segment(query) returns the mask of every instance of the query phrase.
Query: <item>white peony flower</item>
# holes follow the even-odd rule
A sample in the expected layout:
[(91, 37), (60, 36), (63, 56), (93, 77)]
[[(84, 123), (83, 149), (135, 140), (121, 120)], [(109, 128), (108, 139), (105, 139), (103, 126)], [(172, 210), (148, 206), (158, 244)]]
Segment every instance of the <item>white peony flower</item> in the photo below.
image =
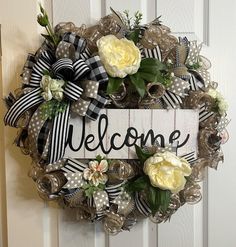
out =
[(162, 153), (157, 153), (151, 157), (146, 160), (144, 164), (144, 173), (148, 175), (151, 183), (155, 187), (165, 190), (169, 190), (173, 193), (177, 193), (182, 190), (183, 190), (186, 182), (185, 176), (189, 176), (192, 170), (188, 162), (184, 159), (177, 156), (173, 153), (167, 151)]
[(135, 45), (133, 41), (128, 40), (125, 38), (119, 39), (112, 35), (104, 36), (97, 41), (98, 50), (100, 58), (107, 72), (110, 76), (115, 77), (124, 78), (125, 76), (135, 74), (138, 70), (140, 66), (141, 59), (141, 55), (139, 49)]

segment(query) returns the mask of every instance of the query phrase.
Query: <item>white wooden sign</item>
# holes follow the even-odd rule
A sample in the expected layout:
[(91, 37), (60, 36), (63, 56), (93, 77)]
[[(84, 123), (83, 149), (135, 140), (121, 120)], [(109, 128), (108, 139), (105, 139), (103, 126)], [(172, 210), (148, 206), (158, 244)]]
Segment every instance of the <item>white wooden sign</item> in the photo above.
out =
[(65, 156), (66, 157), (85, 159), (91, 159), (99, 155), (114, 159), (132, 159), (136, 158), (135, 151), (135, 145), (142, 146), (152, 146), (156, 141), (163, 146), (169, 145), (174, 142), (178, 142), (177, 154), (181, 155), (193, 152), (197, 153), (197, 140), (199, 120), (198, 122), (199, 114), (197, 110), (163, 110), (155, 109), (151, 110), (135, 109), (103, 109), (99, 118), (95, 121), (88, 121), (80, 117), (71, 117), (69, 124), (69, 130)]

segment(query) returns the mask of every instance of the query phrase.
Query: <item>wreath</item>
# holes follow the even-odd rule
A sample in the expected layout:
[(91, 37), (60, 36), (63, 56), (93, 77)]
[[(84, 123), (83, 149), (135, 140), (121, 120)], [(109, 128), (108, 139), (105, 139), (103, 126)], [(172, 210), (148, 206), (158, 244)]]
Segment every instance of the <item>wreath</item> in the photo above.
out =
[[(229, 122), (226, 117), (227, 103), (217, 89), (217, 83), (211, 81), (209, 71), (211, 65), (208, 59), (199, 54), (203, 46), (195, 41), (189, 41), (186, 37), (178, 39), (171, 34), (170, 29), (162, 24), (159, 18), (145, 25), (141, 25), (142, 13), (136, 12), (132, 18), (127, 10), (122, 14), (111, 9), (112, 13), (104, 17), (94, 26), (88, 27), (84, 25), (77, 27), (72, 22), (60, 23), (52, 28), (45, 10), (41, 5), (37, 23), (46, 28), (47, 34), (42, 34), (44, 41), (35, 54), (29, 54), (22, 72), (22, 87), (4, 99), (8, 108), (4, 119), (5, 124), (19, 129), (19, 133), (15, 141), (24, 154), (32, 156), (32, 164), (30, 175), (36, 184), (40, 197), (45, 200), (54, 200), (62, 207), (76, 208), (78, 220), (103, 221), (105, 231), (111, 234), (116, 234), (123, 230), (129, 230), (140, 219), (149, 217), (153, 222), (160, 223), (166, 221), (185, 203), (195, 204), (201, 200), (200, 186), (197, 182), (202, 181), (205, 167), (217, 168), (219, 162), (223, 160), (221, 146), (227, 139), (226, 126)], [(91, 160), (64, 158), (68, 132), (68, 122), (72, 113), (88, 121), (96, 121), (103, 107), (111, 109), (170, 109), (198, 109), (199, 115), (198, 150), (197, 154), (176, 155), (176, 143), (164, 145), (154, 141), (151, 146), (135, 146), (137, 158), (132, 160), (119, 159), (111, 159), (101, 156)]]

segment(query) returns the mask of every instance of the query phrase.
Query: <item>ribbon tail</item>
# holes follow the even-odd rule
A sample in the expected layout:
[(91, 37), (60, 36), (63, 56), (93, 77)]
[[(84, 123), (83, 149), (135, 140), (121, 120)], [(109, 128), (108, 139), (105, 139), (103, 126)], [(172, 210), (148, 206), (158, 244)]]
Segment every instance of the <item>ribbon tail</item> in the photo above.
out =
[(67, 137), (68, 128), (69, 114), (70, 104), (68, 104), (67, 109), (63, 112), (59, 114), (54, 118), (52, 127), (51, 136), (50, 151), (49, 149), (48, 162), (51, 163), (52, 163), (62, 158), (65, 152), (65, 149)]
[(42, 88), (37, 88), (26, 94), (17, 100), (9, 109), (4, 118), (4, 121), (6, 125), (9, 125), (13, 127), (17, 127), (17, 123), (20, 117), (27, 111), (33, 107), (39, 104), (44, 101), (43, 97), (40, 95), (41, 89)]

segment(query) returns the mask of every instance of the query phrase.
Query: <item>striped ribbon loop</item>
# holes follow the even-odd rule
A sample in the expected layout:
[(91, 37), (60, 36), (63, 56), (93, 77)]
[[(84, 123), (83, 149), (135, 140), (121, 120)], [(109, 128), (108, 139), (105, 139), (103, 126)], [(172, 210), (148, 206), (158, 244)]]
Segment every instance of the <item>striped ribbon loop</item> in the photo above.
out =
[(68, 83), (67, 81), (64, 91), (64, 95), (72, 101), (75, 101), (79, 99), (83, 92), (83, 89), (79, 86), (74, 83), (69, 81)]
[(156, 47), (152, 49), (144, 48), (142, 49), (141, 53), (142, 57), (147, 58), (154, 58), (160, 60), (158, 61), (162, 61), (162, 57), (160, 48), (158, 47), (160, 46), (156, 46)]
[(68, 172), (83, 172), (86, 167), (87, 169), (88, 165), (81, 162), (77, 160), (69, 158), (69, 160), (68, 158), (65, 165), (62, 169), (61, 167), (61, 170), (67, 173)]
[(182, 104), (182, 98), (179, 96), (175, 94), (170, 91), (166, 91), (164, 95), (162, 97), (163, 100), (168, 107), (171, 108), (175, 109), (178, 108), (179, 105)]
[(51, 134), (50, 148), (49, 149), (48, 162), (51, 163), (55, 162), (64, 156), (66, 143), (68, 127), (69, 115), (70, 104), (68, 104), (67, 108), (64, 112), (60, 113), (54, 118), (53, 123)]
[(149, 217), (151, 213), (151, 210), (148, 204), (147, 203), (137, 191), (135, 194), (135, 204), (139, 212), (143, 215), (147, 217)]
[(6, 125), (9, 125), (13, 127), (17, 127), (17, 123), (20, 117), (27, 111), (33, 107), (43, 102), (44, 100), (42, 96), (40, 95), (41, 91), (41, 88), (38, 88), (34, 89), (30, 92), (24, 95), (15, 102), (9, 109), (4, 118), (4, 121)]
[(107, 191), (109, 198), (111, 201), (115, 199), (122, 191), (123, 187), (122, 189), (122, 185), (126, 182), (122, 181), (124, 182), (115, 185), (111, 185), (106, 187), (105, 190)]
[(214, 112), (208, 110), (205, 104), (206, 103), (202, 104), (200, 107), (199, 116), (199, 122), (202, 122), (208, 119), (209, 118), (214, 115)]
[(86, 63), (81, 59), (79, 59), (75, 61), (73, 65), (74, 69), (74, 76), (73, 81), (77, 81), (78, 79), (82, 78), (87, 74), (89, 73), (90, 69)]
[(74, 71), (73, 67), (73, 63), (71, 59), (67, 58), (62, 58), (58, 60), (52, 65), (52, 68), (53, 72), (56, 76), (57, 77), (61, 79), (67, 80), (71, 80), (73, 77)]
[(45, 71), (49, 71), (51, 67), (52, 62), (53, 64), (53, 58), (49, 51), (43, 51), (36, 63), (34, 65), (32, 71), (31, 79), (29, 85), (35, 87), (39, 87), (40, 85), (41, 80), (43, 75), (44, 75)]

